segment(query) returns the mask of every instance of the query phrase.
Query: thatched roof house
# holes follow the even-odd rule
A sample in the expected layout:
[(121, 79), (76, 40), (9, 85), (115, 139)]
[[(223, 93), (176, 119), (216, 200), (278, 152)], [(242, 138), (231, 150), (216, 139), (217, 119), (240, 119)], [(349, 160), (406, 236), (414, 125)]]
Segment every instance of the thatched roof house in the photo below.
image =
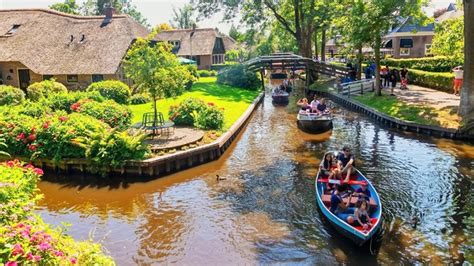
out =
[(148, 35), (148, 30), (127, 15), (115, 15), (110, 7), (106, 16), (77, 16), (46, 9), (28, 9), (0, 10), (0, 82), (23, 88), (32, 82), (54, 77), (58, 81), (70, 87), (83, 87), (94, 81), (102, 79), (120, 79), (121, 62), (134, 39)]
[(178, 56), (185, 57), (196, 61), (199, 69), (210, 69), (212, 65), (219, 65), (225, 63), (225, 52), (236, 48), (236, 41), (230, 37), (219, 33), (216, 29), (208, 28), (198, 28), (196, 29), (182, 29), (163, 31), (157, 34), (155, 38), (158, 41), (166, 41), (174, 45), (173, 52)]

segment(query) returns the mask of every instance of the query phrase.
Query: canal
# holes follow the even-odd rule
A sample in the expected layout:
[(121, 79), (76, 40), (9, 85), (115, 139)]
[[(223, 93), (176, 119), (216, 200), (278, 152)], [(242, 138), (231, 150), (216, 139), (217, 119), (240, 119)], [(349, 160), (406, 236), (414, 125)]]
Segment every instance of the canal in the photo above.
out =
[[(458, 264), (473, 259), (474, 211), (473, 186), (474, 146), (453, 141), (394, 132), (380, 127), (365, 117), (335, 106), (334, 132), (318, 135), (305, 134), (297, 129), (294, 114), (289, 114), (285, 107), (274, 107), (268, 95), (239, 137), (219, 160), (169, 176), (150, 181), (135, 180), (84, 182), (78, 176), (75, 182), (53, 182), (43, 181), (38, 185), (45, 198), (40, 202), (40, 212), (46, 222), (59, 225), (63, 221), (73, 224), (68, 233), (78, 240), (93, 239), (102, 243), (119, 265), (175, 263), (193, 265), (212, 265), (278, 263), (327, 264), (341, 263), (400, 264), (421, 262)], [(359, 169), (370, 178), (380, 194), (384, 208), (384, 240), (376, 256), (359, 249), (336, 233), (322, 217), (315, 202), (314, 179), (320, 159), (325, 151), (340, 148), (347, 143), (353, 147)], [(412, 222), (413, 216), (420, 218), (417, 227)], [(227, 179), (216, 181), (216, 174)]]

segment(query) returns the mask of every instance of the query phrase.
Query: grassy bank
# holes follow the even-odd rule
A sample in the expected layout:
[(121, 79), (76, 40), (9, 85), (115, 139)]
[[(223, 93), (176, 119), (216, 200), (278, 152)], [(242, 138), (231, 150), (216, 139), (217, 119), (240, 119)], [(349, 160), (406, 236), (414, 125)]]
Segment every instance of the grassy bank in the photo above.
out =
[[(162, 113), (167, 120), (170, 106), (178, 104), (185, 99), (191, 97), (201, 99), (207, 102), (212, 102), (217, 106), (224, 109), (224, 115), (225, 119), (224, 130), (227, 130), (242, 114), (248, 107), (260, 92), (258, 91), (249, 91), (224, 85), (216, 84), (216, 77), (209, 77), (205, 78), (200, 78), (199, 81), (194, 84), (191, 89), (178, 97), (169, 99), (162, 99), (157, 102), (158, 110)], [(153, 111), (153, 107), (152, 103), (146, 103), (148, 104), (134, 105), (130, 106), (133, 114), (132, 123), (140, 122), (144, 113)]]
[(394, 97), (384, 94), (379, 97), (371, 93), (353, 98), (358, 101), (378, 111), (399, 119), (406, 121), (413, 122), (425, 125), (439, 126), (447, 128), (459, 128), (460, 124), (458, 115), (450, 109), (438, 109), (421, 105), (422, 106), (408, 104)]

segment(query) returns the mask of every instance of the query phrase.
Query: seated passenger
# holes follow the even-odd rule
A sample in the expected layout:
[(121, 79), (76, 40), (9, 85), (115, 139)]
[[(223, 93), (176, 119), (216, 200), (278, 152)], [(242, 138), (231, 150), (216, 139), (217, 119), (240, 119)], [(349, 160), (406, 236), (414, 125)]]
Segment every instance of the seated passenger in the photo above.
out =
[(361, 185), (362, 186), (358, 188), (354, 194), (354, 196), (358, 196), (360, 200), (361, 199), (365, 199), (365, 201), (370, 201), (371, 194), (369, 190), (366, 188), (368, 187), (367, 183), (365, 183)]
[(355, 161), (354, 157), (351, 153), (350, 147), (348, 146), (344, 146), (343, 148), (343, 152), (339, 153), (337, 157), (338, 163), (338, 169), (341, 174), (342, 175), (346, 174), (346, 178), (345, 176), (344, 181), (346, 184), (350, 179), (350, 175), (356, 171), (352, 168), (355, 166)]
[(328, 113), (328, 110), (326, 105), (325, 100), (323, 97), (320, 102), (317, 106), (316, 109), (319, 115), (320, 114)]
[(303, 98), (299, 100), (298, 99), (297, 105), (301, 107), (302, 111), (303, 110), (311, 109), (311, 107), (309, 103), (308, 102), (307, 98)]
[(368, 205), (367, 201), (363, 200), (358, 202), (358, 208), (355, 209), (354, 216), (356, 223), (356, 225), (358, 225), (362, 226), (364, 231), (368, 231), (372, 225), (371, 222), (370, 217), (367, 210), (368, 210)]
[[(337, 179), (337, 166), (336, 161), (334, 157), (331, 153), (327, 153), (324, 158), (320, 165), (321, 173), (329, 179)], [(335, 184), (327, 183), (326, 188), (328, 190), (332, 190)]]
[(336, 215), (336, 216), (350, 224), (351, 224), (355, 221), (354, 220), (352, 216), (354, 213), (354, 208), (349, 208), (350, 203), (352, 198), (352, 195), (350, 195), (348, 202), (344, 202), (341, 196), (341, 193), (345, 190), (343, 186), (338, 185), (331, 196), (330, 211)]
[(312, 112), (317, 112), (317, 105), (320, 103), (319, 100), (318, 100), (316, 95), (315, 94), (313, 101), (311, 101), (311, 104), (310, 102)]

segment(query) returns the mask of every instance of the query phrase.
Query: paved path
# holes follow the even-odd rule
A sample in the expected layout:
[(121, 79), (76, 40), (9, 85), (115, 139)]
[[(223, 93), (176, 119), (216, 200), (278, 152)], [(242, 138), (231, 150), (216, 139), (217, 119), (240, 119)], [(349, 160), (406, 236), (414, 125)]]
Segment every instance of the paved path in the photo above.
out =
[[(452, 109), (458, 109), (460, 102), (460, 97), (455, 95), (440, 91), (436, 90), (409, 84), (408, 86), (409, 90), (402, 90), (396, 89), (395, 92), (398, 98), (412, 104), (425, 104), (432, 107), (436, 109), (443, 109), (447, 108)], [(399, 88), (399, 85), (396, 87)]]
[(201, 140), (204, 135), (204, 131), (198, 129), (185, 127), (175, 127), (174, 131), (169, 135), (156, 136), (155, 138), (146, 140), (146, 144), (151, 144), (152, 151), (157, 151), (165, 149), (175, 149), (186, 145), (193, 144)]

